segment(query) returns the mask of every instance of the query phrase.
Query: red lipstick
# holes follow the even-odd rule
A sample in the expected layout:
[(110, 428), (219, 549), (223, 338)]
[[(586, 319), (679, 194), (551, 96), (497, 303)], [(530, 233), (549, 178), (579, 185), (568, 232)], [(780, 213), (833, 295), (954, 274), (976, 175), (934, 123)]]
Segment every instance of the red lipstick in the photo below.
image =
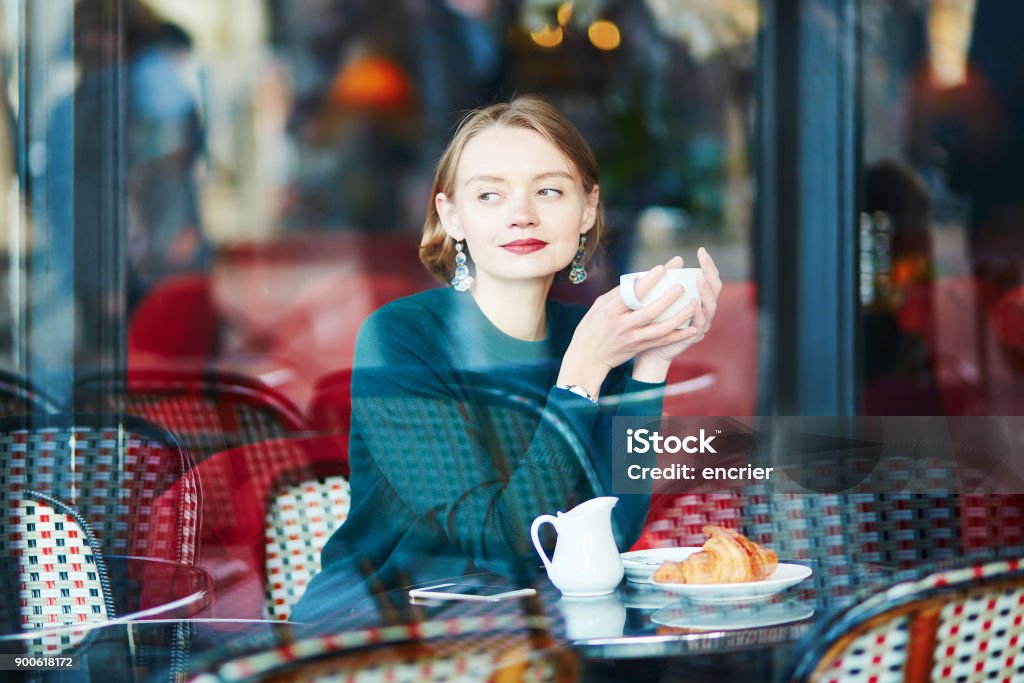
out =
[(546, 247), (549, 243), (536, 239), (530, 238), (528, 239), (517, 240), (500, 246), (505, 249), (514, 253), (521, 254), (526, 254), (538, 251)]

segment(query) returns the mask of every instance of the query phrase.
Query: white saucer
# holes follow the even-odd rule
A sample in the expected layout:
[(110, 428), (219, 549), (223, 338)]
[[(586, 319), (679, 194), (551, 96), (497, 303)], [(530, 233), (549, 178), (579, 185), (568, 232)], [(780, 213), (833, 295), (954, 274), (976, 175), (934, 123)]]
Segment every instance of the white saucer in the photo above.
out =
[(685, 601), (677, 601), (663, 607), (651, 616), (652, 622), (671, 627), (712, 631), (739, 630), (770, 626), (801, 621), (814, 615), (814, 609), (808, 605), (794, 600), (784, 601), (743, 603), (731, 605), (723, 604), (697, 604)]
[(713, 603), (762, 600), (768, 598), (808, 578), (812, 573), (811, 568), (801, 565), (780, 562), (776, 571), (765, 580), (754, 582), (719, 584), (688, 584), (661, 582), (651, 580), (650, 583), (662, 589), (684, 596), (693, 601)]
[(693, 553), (703, 549), (699, 547), (674, 547), (670, 548), (643, 550), (627, 552), (620, 554), (627, 580), (634, 583), (643, 584), (649, 584), (651, 575), (664, 561), (680, 562)]

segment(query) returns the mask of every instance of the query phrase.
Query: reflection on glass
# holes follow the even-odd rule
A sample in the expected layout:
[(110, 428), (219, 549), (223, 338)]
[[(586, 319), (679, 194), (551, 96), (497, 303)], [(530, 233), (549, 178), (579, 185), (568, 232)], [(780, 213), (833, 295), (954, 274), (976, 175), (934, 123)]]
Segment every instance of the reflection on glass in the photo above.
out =
[[(126, 45), (128, 96), (127, 274), (129, 366), (213, 364), (261, 377), (304, 408), (318, 379), (350, 365), (355, 332), (369, 313), (390, 299), (431, 286), (415, 256), (431, 167), (461, 110), (515, 92), (544, 93), (584, 130), (598, 154), (613, 237), (584, 288), (558, 294), (584, 304), (617, 281), (617, 274), (649, 267), (679, 252), (694, 266), (697, 246), (709, 247), (728, 281), (721, 334), (752, 342), (735, 353), (743, 361), (727, 364), (712, 343), (680, 364), (675, 382), (713, 374), (717, 387), (678, 393), (666, 410), (683, 413), (750, 414), (756, 394), (754, 315), (749, 248), (753, 197), (750, 161), (756, 4), (564, 3), (447, 2), (375, 7), (303, 0), (239, 8), (224, 1), (189, 8), (166, 1), (150, 1), (138, 15), (148, 27)], [(151, 328), (155, 310), (181, 322)], [(203, 322), (183, 333), (174, 326)]]
[(1014, 55), (1023, 35), (1013, 17), (1021, 11), (1017, 4), (1003, 0), (945, 0), (929, 3), (877, 0), (863, 5), (863, 107), (864, 196), (861, 242), (861, 296), (864, 319), (864, 412), (871, 414), (934, 414), (961, 415), (1020, 414), (1022, 378), (1013, 361), (1015, 344), (1004, 332), (1014, 328), (1012, 300), (1024, 280), (1024, 247), (1021, 205), (1015, 189), (1024, 171), (1020, 159), (1024, 137), (1018, 81), (1023, 63)]
[[(169, 422), (204, 458), (204, 481), (225, 526), (207, 525), (203, 558), (218, 579), (261, 561), (237, 561), (231, 519), (233, 486), (251, 486), (257, 508), (276, 482), (273, 466), (303, 453), (332, 463), (331, 476), (342, 476), (351, 420), (350, 382), (358, 331), (370, 314), (392, 300), (438, 286), (419, 260), (420, 229), (437, 159), (465, 110), (522, 92), (544, 94), (581, 129), (598, 156), (611, 239), (590, 264), (584, 285), (559, 288), (557, 298), (587, 305), (617, 284), (619, 274), (648, 268), (679, 252), (694, 267), (700, 245), (714, 254), (726, 283), (713, 337), (673, 365), (665, 413), (751, 414), (756, 388), (756, 312), (750, 250), (754, 189), (751, 162), (757, 3), (606, 2), (584, 3), (459, 0), (418, 3), (374, 3), (273, 0), (264, 3), (83, 0), (51, 22), (22, 23), (16, 2), (4, 2), (2, 91), (10, 120), (17, 121), (19, 103), (31, 102), (25, 147), (0, 175), (0, 211), (10, 218), (3, 235), (12, 286), (0, 304), (0, 320), (13, 321), (11, 338), (0, 343), (4, 365), (22, 370), (27, 348), (67, 376), (49, 386), (61, 404), (84, 403), (92, 380), (163, 381), (203, 396), (203, 411), (178, 396), (106, 392), (103, 406)], [(212, 456), (251, 445), (236, 413), (209, 396), (211, 382), (236, 371), (274, 399), (316, 445), (249, 450), (220, 469)], [(91, 374), (122, 344), (126, 346), (128, 378)], [(39, 191), (25, 211), (15, 188), (29, 183), (15, 171), (24, 168)], [(30, 69), (16, 63), (22, 38), (39, 50)], [(261, 615), (263, 590), (245, 608)], [(236, 511), (262, 521), (264, 509)], [(14, 76), (23, 71), (38, 79), (24, 84)]]

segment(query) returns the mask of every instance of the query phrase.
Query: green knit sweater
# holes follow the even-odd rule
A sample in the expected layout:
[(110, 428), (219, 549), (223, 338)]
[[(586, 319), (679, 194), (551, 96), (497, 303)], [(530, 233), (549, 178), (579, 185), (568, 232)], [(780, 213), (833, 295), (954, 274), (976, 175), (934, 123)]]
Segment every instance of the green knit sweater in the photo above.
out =
[[(294, 620), (310, 621), (331, 615), (342, 616), (347, 607), (375, 591), (485, 570), (520, 582), (535, 578), (540, 563), (529, 537), (533, 517), (566, 510), (588, 498), (611, 493), (611, 416), (616, 415), (661, 415), (661, 391), (645, 392), (646, 398), (618, 402), (613, 411), (555, 386), (561, 360), (586, 309), (549, 300), (547, 310), (548, 334), (543, 341), (525, 342), (503, 334), (482, 314), (472, 297), (446, 288), (426, 291), (385, 305), (364, 322), (357, 343), (352, 383), (352, 427), (350, 453), (352, 506), (348, 519), (327, 543), (322, 554), (323, 567), (293, 612)], [(624, 551), (639, 537), (650, 500), (646, 495), (622, 496), (612, 515), (619, 548)], [(659, 387), (630, 378), (628, 365), (611, 371), (602, 388), (602, 398)]]

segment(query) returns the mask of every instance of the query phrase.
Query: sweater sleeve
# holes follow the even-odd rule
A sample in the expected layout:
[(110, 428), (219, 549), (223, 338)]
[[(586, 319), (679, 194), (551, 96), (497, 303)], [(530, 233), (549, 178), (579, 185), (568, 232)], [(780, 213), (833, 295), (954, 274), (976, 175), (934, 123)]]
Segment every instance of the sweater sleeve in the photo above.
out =
[[(497, 421), (498, 436), (475, 419), (473, 402), (467, 400), (430, 330), (412, 315), (382, 315), (384, 308), (365, 322), (357, 343), (353, 385), (353, 439), (361, 439), (360, 449), (353, 449), (352, 458), (368, 457), (368, 463), (353, 462), (352, 467), (376, 467), (402, 504), (416, 516), (437, 526), (454, 545), (481, 568), (514, 578), (532, 575), (538, 563), (529, 535), (530, 524), (536, 515), (562, 510), (594, 495), (587, 472), (606, 470), (603, 451), (593, 449), (592, 434), (600, 412), (598, 406), (566, 391), (551, 389), (542, 405), (496, 392), (487, 399), (500, 403), (504, 417)], [(515, 458), (502, 458), (499, 452), (503, 447), (520, 449)], [(523, 424), (531, 425), (532, 433), (521, 434)]]
[[(613, 490), (612, 452), (614, 417), (660, 417), (662, 412), (665, 383), (648, 383), (637, 381), (631, 377), (632, 364), (626, 364), (614, 370), (606, 381), (606, 393), (602, 393), (602, 405), (600, 414), (593, 429), (593, 438), (597, 452), (604, 454), (605, 464), (597, 472), (604, 495), (614, 495), (620, 499), (613, 512), (616, 540), (621, 551), (627, 551), (641, 536), (649, 509), (651, 498), (650, 490), (642, 494), (621, 494)], [(644, 456), (632, 456), (631, 462), (648, 467), (656, 466), (656, 455), (652, 453)]]

